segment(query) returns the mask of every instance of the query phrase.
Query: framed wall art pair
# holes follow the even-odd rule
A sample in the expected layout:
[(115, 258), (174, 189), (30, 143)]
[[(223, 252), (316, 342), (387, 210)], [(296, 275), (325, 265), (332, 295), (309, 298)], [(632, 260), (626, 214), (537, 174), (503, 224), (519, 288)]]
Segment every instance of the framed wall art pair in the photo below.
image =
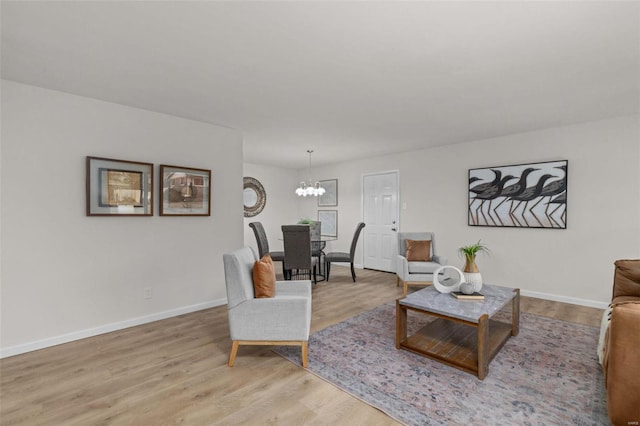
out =
[[(154, 202), (154, 164), (148, 163), (87, 156), (86, 161), (86, 216), (153, 216)], [(211, 216), (211, 170), (166, 165), (162, 164), (159, 168), (161, 183), (159, 190), (159, 208), (161, 216)]]

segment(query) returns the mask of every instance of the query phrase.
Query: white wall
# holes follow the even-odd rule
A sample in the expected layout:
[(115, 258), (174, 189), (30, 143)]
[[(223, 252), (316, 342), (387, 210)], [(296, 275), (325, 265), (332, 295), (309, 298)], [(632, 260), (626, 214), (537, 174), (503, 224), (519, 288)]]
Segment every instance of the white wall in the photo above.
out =
[[(518, 287), (526, 294), (600, 307), (610, 301), (614, 259), (640, 257), (640, 130), (638, 116), (600, 121), (400, 154), (362, 160), (313, 169), (311, 173), (316, 179), (339, 178), (338, 226), (340, 239), (327, 249), (348, 251), (355, 224), (362, 218), (360, 193), (362, 174), (399, 169), (401, 185), (400, 202), (407, 204), (407, 210), (401, 210), (400, 231), (430, 230), (437, 233), (439, 252), (449, 257), (449, 263), (461, 267), (463, 262), (457, 257), (456, 247), (482, 239), (492, 250), (492, 257), (479, 257), (478, 264), (487, 282)], [(467, 226), (467, 181), (469, 168), (509, 165), (562, 159), (569, 159), (568, 226), (566, 230), (492, 228)], [(299, 205), (300, 215), (314, 217), (318, 209), (313, 202), (302, 200)], [(362, 264), (362, 241), (358, 246), (357, 263)]]
[[(180, 313), (226, 303), (222, 254), (241, 245), (243, 240), (242, 199), (242, 139), (239, 131), (2, 80), (1, 231), (1, 349), (5, 356)], [(85, 217), (85, 156), (96, 156), (154, 163), (157, 190), (159, 163), (212, 169), (212, 215), (208, 217), (158, 217), (157, 193), (153, 217)], [(152, 299), (143, 298), (145, 286), (152, 289)]]
[(257, 254), (258, 251), (256, 240), (252, 229), (247, 225), (251, 222), (262, 222), (269, 242), (270, 251), (283, 251), (281, 225), (298, 223), (299, 218), (297, 204), (297, 196), (294, 192), (297, 186), (298, 180), (297, 170), (245, 163), (244, 168), (244, 176), (257, 178), (263, 186), (266, 194), (266, 203), (262, 212), (255, 216), (244, 219), (244, 239), (245, 245), (253, 247)]

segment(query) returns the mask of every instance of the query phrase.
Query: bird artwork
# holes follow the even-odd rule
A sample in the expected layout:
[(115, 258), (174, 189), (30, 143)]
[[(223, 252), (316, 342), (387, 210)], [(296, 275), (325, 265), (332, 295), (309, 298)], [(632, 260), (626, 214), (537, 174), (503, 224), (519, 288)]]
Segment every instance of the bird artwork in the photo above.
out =
[(538, 198), (542, 192), (544, 183), (550, 178), (554, 176), (550, 174), (546, 174), (541, 176), (535, 186), (529, 187), (519, 195), (511, 197), (509, 199), (518, 202), (509, 213), (512, 218), (519, 223), (520, 223), (516, 215), (518, 207), (524, 203), (521, 212), (520, 218), (523, 220), (527, 227), (531, 227), (525, 216), (525, 211), (526, 213), (528, 203)]
[[(484, 221), (488, 223), (487, 216), (494, 225), (498, 225), (494, 219), (491, 215), (491, 205), (492, 201), (501, 196), (504, 186), (507, 182), (511, 180), (516, 179), (516, 177), (511, 175), (507, 175), (501, 179), (498, 183), (488, 188), (480, 194), (476, 194), (475, 199), (481, 201), (479, 205), (476, 209), (476, 219), (479, 220), (479, 215), (482, 215)], [(489, 201), (488, 206), (486, 209), (487, 213), (485, 214), (483, 211), (483, 207), (486, 201)]]
[(566, 229), (566, 212), (568, 164), (567, 160), (555, 161), (469, 170), (469, 190), (468, 225), (473, 226), (547, 228)]
[[(475, 194), (481, 194), (489, 189), (493, 186), (497, 185), (500, 181), (502, 176), (502, 171), (498, 170), (491, 169), (494, 175), (493, 181), (481, 183), (472, 187), (471, 188), (471, 184), (479, 181), (483, 181), (482, 177), (474, 176), (469, 178), (469, 191)], [(469, 207), (469, 213), (471, 218), (475, 221), (472, 211), (473, 202), (470, 202)], [(476, 201), (475, 197), (473, 201)]]
[[(547, 204), (547, 210), (552, 203), (556, 205), (551, 212), (547, 214), (548, 219), (559, 227), (566, 223), (566, 191), (551, 199)], [(554, 214), (559, 211), (560, 209), (560, 214), (559, 218), (554, 218)]]
[[(558, 224), (554, 219), (549, 216), (548, 209), (553, 197), (565, 192), (567, 187), (567, 182), (566, 175), (567, 165), (562, 165), (555, 168), (564, 171), (564, 176), (560, 179), (552, 181), (544, 186), (540, 195), (540, 199), (531, 207), (532, 214), (535, 216), (534, 210), (536, 206), (542, 202), (545, 198), (549, 196), (545, 210), (545, 216), (550, 222)], [(559, 198), (556, 200), (560, 200), (563, 198)], [(564, 200), (566, 204), (566, 197)]]
[[(503, 199), (499, 204), (494, 207), (494, 212), (496, 212), (504, 202), (510, 200), (512, 205), (512, 197), (518, 196), (522, 194), (527, 188), (527, 179), (529, 174), (539, 169), (535, 168), (529, 167), (524, 170), (521, 175), (517, 183), (508, 186), (504, 188), (500, 195)], [(500, 217), (500, 215), (496, 215), (502, 226), (504, 226), (504, 223)]]

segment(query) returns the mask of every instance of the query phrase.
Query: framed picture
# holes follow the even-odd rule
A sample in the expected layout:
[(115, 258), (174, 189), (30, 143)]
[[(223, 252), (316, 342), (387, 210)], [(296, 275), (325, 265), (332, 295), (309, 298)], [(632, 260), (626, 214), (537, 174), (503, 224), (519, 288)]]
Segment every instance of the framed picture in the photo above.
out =
[(325, 189), (326, 192), (322, 195), (318, 196), (318, 207), (338, 206), (338, 179), (332, 179), (328, 180), (319, 181), (321, 187)]
[(160, 216), (210, 216), (211, 170), (165, 165), (160, 165), (160, 174), (162, 181), (160, 196)]
[(567, 229), (567, 194), (568, 160), (556, 161), (474, 169), (469, 169), (468, 206), (468, 226), (476, 226)]
[(318, 210), (318, 221), (321, 222), (321, 236), (336, 237), (336, 239), (338, 234), (337, 229), (337, 210)]
[(86, 156), (86, 216), (153, 216), (153, 164), (129, 161)]

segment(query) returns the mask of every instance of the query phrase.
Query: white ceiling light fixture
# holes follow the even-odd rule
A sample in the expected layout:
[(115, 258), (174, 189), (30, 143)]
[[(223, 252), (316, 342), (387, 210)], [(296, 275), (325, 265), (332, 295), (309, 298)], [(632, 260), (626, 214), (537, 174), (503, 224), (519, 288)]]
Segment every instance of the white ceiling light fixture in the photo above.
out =
[[(311, 196), (319, 196), (325, 193), (325, 189), (321, 187), (318, 181), (312, 184), (312, 181), (310, 177), (308, 185), (305, 181), (300, 181), (300, 185), (295, 191), (298, 196), (304, 196), (302, 197)], [(311, 154), (315, 151), (311, 150), (307, 150), (309, 157), (309, 171), (311, 168)]]

